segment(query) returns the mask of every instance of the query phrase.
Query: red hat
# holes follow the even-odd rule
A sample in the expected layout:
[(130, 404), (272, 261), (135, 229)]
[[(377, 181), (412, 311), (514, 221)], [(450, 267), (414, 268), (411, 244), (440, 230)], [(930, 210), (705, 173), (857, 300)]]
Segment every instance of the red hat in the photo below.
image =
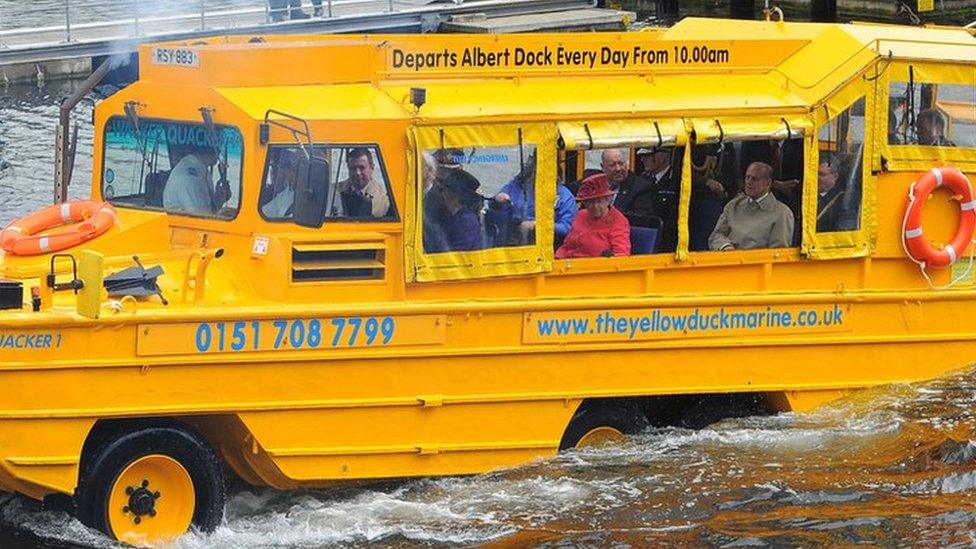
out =
[(576, 197), (578, 201), (583, 201), (610, 196), (615, 193), (609, 189), (607, 177), (604, 173), (599, 173), (586, 178), (581, 182)]

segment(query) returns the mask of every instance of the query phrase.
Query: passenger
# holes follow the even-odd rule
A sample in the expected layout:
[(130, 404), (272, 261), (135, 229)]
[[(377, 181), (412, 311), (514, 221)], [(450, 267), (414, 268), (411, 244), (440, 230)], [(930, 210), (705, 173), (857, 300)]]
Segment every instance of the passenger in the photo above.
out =
[(215, 210), (213, 202), (213, 194), (212, 167), (217, 163), (217, 157), (215, 152), (208, 148), (188, 153), (179, 160), (168, 176), (163, 193), (163, 206), (166, 211), (202, 216), (212, 215)]
[(636, 155), (642, 169), (638, 172), (639, 176), (653, 183), (665, 175), (670, 169), (671, 149), (666, 147), (651, 147), (649, 148), (641, 148), (636, 151)]
[(447, 243), (448, 251), (465, 251), (478, 250), (484, 247), (483, 231), (479, 218), (479, 213), (484, 199), (476, 192), (480, 184), (475, 177), (459, 168), (444, 168), (439, 183), (435, 187), (440, 193), (448, 217), (443, 228)]
[(635, 174), (629, 170), (629, 162), (626, 149), (604, 149), (601, 158), (601, 166), (607, 180), (610, 190), (615, 193), (612, 197), (612, 205), (629, 219), (633, 218), (636, 225), (647, 225), (640, 218), (654, 215), (654, 191), (649, 181)]
[(574, 220), (571, 228), (563, 243), (555, 252), (555, 258), (628, 256), (631, 252), (630, 231), (630, 224), (626, 217), (612, 204), (613, 191), (609, 188), (607, 175), (598, 174), (587, 178), (581, 182), (577, 198), (583, 203), (584, 209), (579, 211)]
[(764, 162), (772, 168), (772, 184), (771, 189), (777, 199), (790, 209), (794, 217), (794, 232), (791, 238), (791, 245), (801, 239), (801, 206), (803, 171), (804, 167), (803, 141), (800, 137), (783, 140), (775, 140), (746, 141), (742, 143), (739, 166), (748, 166), (755, 162)]
[(788, 207), (777, 200), (770, 191), (772, 180), (772, 169), (769, 165), (759, 162), (754, 162), (747, 169), (745, 178), (744, 193), (731, 200), (725, 207), (709, 240), (710, 249), (724, 251), (736, 249), (744, 250), (751, 249), (786, 247), (791, 246), (793, 231), (793, 216)]
[(672, 252), (676, 250), (677, 243), (678, 206), (680, 182), (680, 171), (673, 168), (672, 159), (675, 149), (668, 147), (657, 147), (653, 148), (638, 149), (637, 154), (644, 168), (643, 177), (651, 183), (653, 191), (653, 215), (661, 220), (662, 224), (657, 241), (656, 252)]
[(918, 113), (915, 121), (916, 127), (917, 141), (919, 145), (952, 147), (956, 145), (946, 138), (945, 134), (947, 126), (947, 122), (944, 115), (939, 111), (935, 109), (926, 109)]
[[(521, 173), (504, 185), (494, 199), (495, 207), (512, 207), (512, 221), (518, 229), (510, 232), (508, 244), (522, 245), (534, 243), (536, 219), (535, 212), (535, 182), (536, 166), (535, 155), (531, 155)], [(554, 235), (556, 243), (561, 243), (567, 234), (578, 211), (575, 198), (565, 186), (557, 182), (554, 209)]]
[(337, 191), (341, 198), (341, 210), (333, 213), (341, 217), (368, 217), (381, 218), (390, 216), (392, 212), (391, 203), (384, 185), (373, 178), (374, 164), (372, 152), (368, 148), (358, 147), (347, 151), (346, 161), (349, 177), (337, 184)]
[(839, 183), (840, 178), (841, 164), (839, 159), (831, 155), (822, 156), (818, 169), (818, 199), (817, 232), (829, 232), (855, 230), (858, 224), (857, 213), (852, 211), (845, 202), (845, 186)]
[(322, 0), (312, 0), (313, 7), (313, 16), (318, 17), (322, 17), (323, 15)]
[(283, 150), (278, 153), (277, 161), (271, 166), (271, 190), (274, 194), (271, 199), (262, 206), (261, 210), (264, 216), (273, 219), (291, 217), (293, 213), (295, 192), (294, 188), (299, 172), (299, 162), (297, 154), (303, 154), (292, 151)]
[(444, 168), (439, 167), (434, 155), (425, 151), (422, 156), (422, 206), (423, 210), (422, 231), (423, 244), (425, 253), (437, 253), (444, 252), (449, 250), (445, 228), (450, 218), (438, 187), (440, 175)]
[(799, 213), (799, 201), (801, 194), (800, 184), (803, 178), (803, 140), (798, 138), (793, 139), (748, 141), (742, 143), (739, 166), (748, 166), (755, 162), (761, 162), (770, 166), (772, 171), (772, 190), (778, 199), (789, 207), (795, 213)]

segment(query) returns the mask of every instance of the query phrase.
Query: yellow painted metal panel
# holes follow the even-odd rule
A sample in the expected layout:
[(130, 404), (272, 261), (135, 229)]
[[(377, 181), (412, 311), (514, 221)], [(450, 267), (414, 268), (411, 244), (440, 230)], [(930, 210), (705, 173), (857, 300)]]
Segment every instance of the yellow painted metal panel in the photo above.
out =
[(80, 255), (78, 276), (83, 281), (83, 286), (77, 295), (77, 310), (80, 315), (95, 319), (99, 318), (101, 308), (103, 288), (103, 254), (90, 250), (83, 250)]
[(363, 348), (439, 344), (445, 341), (446, 316), (442, 315), (415, 316), (345, 317), (252, 321), (237, 320), (191, 323), (140, 325), (138, 333), (137, 352), (139, 356), (149, 356), (206, 353), (238, 353), (280, 351), (310, 351), (345, 348)]

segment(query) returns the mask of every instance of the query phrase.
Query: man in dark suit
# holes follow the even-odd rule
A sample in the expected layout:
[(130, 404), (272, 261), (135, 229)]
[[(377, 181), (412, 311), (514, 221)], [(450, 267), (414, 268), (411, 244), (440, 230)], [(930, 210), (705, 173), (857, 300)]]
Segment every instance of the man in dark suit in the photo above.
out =
[(841, 162), (836, 156), (821, 154), (818, 170), (818, 195), (817, 232), (832, 232), (856, 230), (859, 224), (859, 212), (848, 194), (847, 185), (841, 182)]
[(682, 155), (683, 148), (663, 147), (640, 148), (637, 152), (637, 156), (643, 167), (641, 176), (651, 182), (654, 193), (653, 207), (654, 215), (662, 220), (662, 224), (656, 246), (655, 253), (670, 253), (675, 251), (677, 247), (677, 237), (678, 213), (680, 182), (680, 159)]
[(629, 166), (629, 150), (616, 148), (604, 150), (601, 157), (601, 166), (607, 177), (610, 189), (616, 193), (612, 201), (613, 206), (622, 212), (634, 226), (648, 226), (648, 217), (654, 216), (654, 203), (655, 193), (650, 182), (630, 171)]

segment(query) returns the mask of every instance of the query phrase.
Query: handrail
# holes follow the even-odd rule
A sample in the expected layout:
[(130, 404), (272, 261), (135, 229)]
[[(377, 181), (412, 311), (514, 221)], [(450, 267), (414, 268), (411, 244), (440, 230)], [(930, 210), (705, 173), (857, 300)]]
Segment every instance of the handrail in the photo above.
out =
[[(71, 0), (64, 0), (63, 8), (59, 11), (64, 13), (64, 24), (35, 27), (20, 27), (0, 30), (0, 38), (61, 31), (65, 42), (70, 42), (77, 38), (78, 31), (126, 27), (136, 32), (125, 34), (133, 37), (144, 33), (146, 27), (157, 26), (173, 23), (173, 27), (159, 30), (150, 34), (171, 32), (175, 30), (192, 30), (185, 25), (177, 24), (198, 20), (197, 30), (207, 30), (207, 24), (216, 21), (226, 20), (225, 24), (211, 24), (210, 29), (232, 28), (239, 25), (238, 17), (244, 16), (262, 15), (265, 25), (286, 25), (292, 21), (273, 22), (267, 0), (255, 0), (255, 6), (235, 9), (220, 8), (207, 11), (206, 0), (199, 0), (199, 11), (153, 16), (143, 16), (137, 0), (133, 2), (135, 11), (132, 17), (101, 21), (77, 22), (78, 15), (77, 10), (72, 7)], [(322, 17), (327, 19), (336, 17), (335, 8), (359, 4), (378, 3), (374, 0), (322, 0), (325, 13)], [(404, 11), (395, 6), (392, 0), (386, 3), (386, 12), (391, 13)], [(310, 10), (314, 7), (309, 0), (301, 0), (302, 8)]]

